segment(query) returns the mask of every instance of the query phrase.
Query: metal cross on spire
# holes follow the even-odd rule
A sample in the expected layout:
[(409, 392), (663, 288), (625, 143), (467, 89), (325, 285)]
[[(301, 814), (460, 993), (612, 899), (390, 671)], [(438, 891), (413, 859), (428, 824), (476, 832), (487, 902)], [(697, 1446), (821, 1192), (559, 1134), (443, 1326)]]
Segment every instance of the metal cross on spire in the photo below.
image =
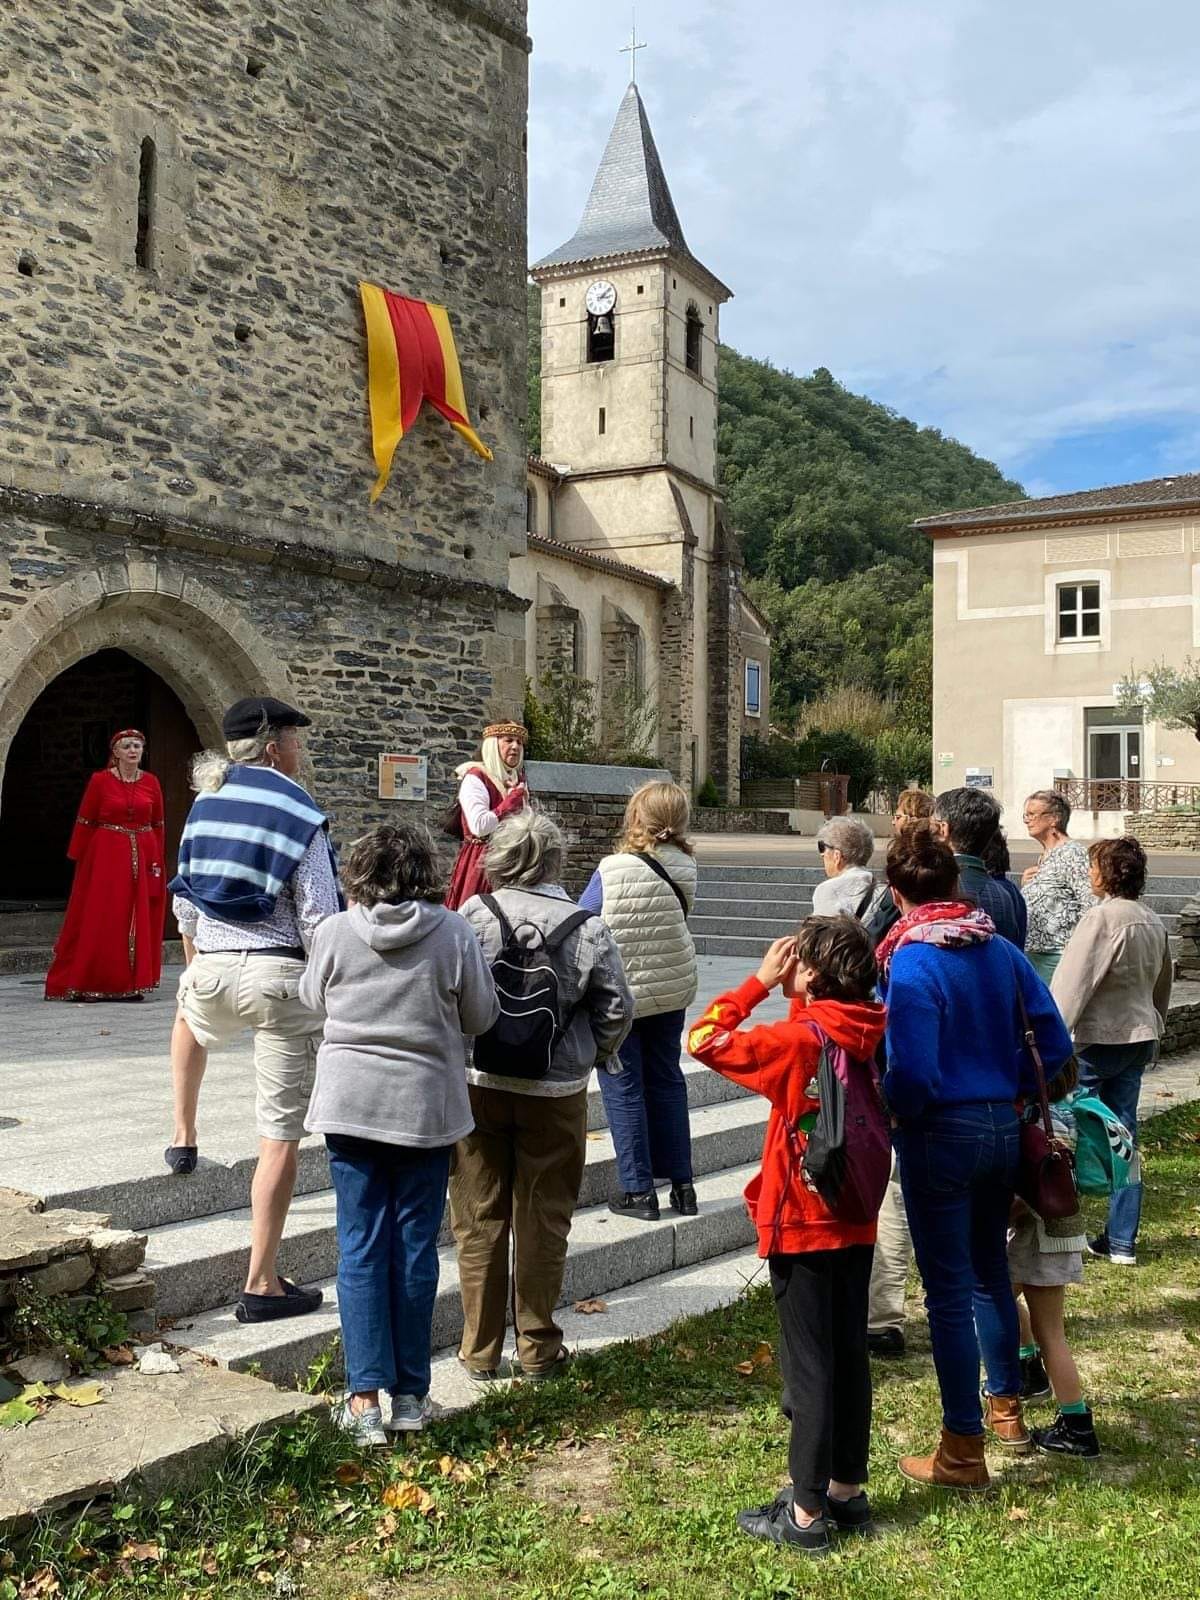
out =
[(631, 84), (636, 84), (636, 53), (646, 47), (645, 43), (637, 41), (636, 18), (636, 13), (634, 10), (630, 44), (622, 47), (619, 53), (629, 53), (631, 58), (630, 62), (631, 76), (630, 80)]

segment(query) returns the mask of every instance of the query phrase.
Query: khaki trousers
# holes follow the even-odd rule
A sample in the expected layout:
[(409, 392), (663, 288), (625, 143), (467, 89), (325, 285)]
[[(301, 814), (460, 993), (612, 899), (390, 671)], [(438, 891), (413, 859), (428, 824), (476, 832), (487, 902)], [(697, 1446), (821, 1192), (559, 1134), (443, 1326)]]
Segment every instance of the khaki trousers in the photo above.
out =
[(464, 1325), (459, 1356), (471, 1370), (496, 1369), (502, 1356), (509, 1301), (510, 1239), (512, 1250), (512, 1305), (518, 1358), (523, 1370), (536, 1372), (552, 1366), (562, 1345), (562, 1331), (552, 1316), (561, 1292), (568, 1237), (582, 1179), (586, 1150), (587, 1089), (556, 1098), (469, 1086), (475, 1131), (456, 1145), (449, 1190), (451, 1221), (457, 1247)]
[(893, 1154), (891, 1174), (878, 1219), (878, 1231), (869, 1294), (868, 1327), (872, 1333), (893, 1328), (903, 1330), (907, 1274), (913, 1251), (900, 1185), (896, 1160)]

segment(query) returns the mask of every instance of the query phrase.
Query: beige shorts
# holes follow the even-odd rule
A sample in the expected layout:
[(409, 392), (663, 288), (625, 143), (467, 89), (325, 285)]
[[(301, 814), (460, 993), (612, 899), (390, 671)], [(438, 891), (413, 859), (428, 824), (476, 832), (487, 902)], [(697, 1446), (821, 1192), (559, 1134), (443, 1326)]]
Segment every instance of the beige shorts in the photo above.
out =
[(1082, 1282), (1084, 1278), (1082, 1255), (1078, 1250), (1060, 1251), (1042, 1251), (1039, 1247), (1037, 1222), (1032, 1213), (1026, 1212), (1010, 1223), (1008, 1235), (1008, 1262), (1010, 1278), (1013, 1283), (1026, 1284), (1036, 1287), (1058, 1286)]
[(197, 954), (181, 976), (178, 991), (179, 1009), (197, 1042), (207, 1049), (227, 1043), (248, 1027), (254, 1029), (254, 1060), (256, 1079), (256, 1127), (259, 1137), (283, 1141), (298, 1141), (304, 1134), (304, 1119), (313, 1084), (316, 1052), (323, 1031), (323, 1017), (303, 1006), (297, 995), (305, 964), (297, 959), (259, 956), (251, 952)]

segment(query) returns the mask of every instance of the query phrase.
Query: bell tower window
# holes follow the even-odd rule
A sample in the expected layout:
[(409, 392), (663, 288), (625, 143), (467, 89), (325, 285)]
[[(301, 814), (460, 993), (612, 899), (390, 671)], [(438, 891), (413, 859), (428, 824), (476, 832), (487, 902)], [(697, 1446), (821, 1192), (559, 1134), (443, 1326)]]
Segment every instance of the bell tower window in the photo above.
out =
[(614, 359), (615, 347), (614, 313), (617, 296), (616, 288), (605, 280), (598, 280), (588, 287), (585, 297), (585, 307), (587, 315), (587, 359), (588, 363), (605, 362)]
[(689, 305), (686, 316), (686, 333), (685, 360), (686, 370), (697, 377), (702, 377), (702, 358), (703, 322), (695, 305)]

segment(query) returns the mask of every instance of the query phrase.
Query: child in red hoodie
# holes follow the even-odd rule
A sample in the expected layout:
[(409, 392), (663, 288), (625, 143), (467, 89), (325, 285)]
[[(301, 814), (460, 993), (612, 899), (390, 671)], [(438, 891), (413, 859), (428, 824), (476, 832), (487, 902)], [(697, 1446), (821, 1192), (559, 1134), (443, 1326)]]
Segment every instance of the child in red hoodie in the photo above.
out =
[[(688, 1033), (688, 1048), (693, 1057), (772, 1102), (760, 1170), (745, 1189), (745, 1200), (758, 1232), (759, 1254), (768, 1260), (781, 1334), (780, 1363), (784, 1380), (783, 1409), (792, 1424), (789, 1457), (792, 1485), (770, 1505), (739, 1513), (738, 1526), (749, 1535), (820, 1552), (829, 1548), (830, 1529), (868, 1531), (871, 1513), (865, 1493), (872, 1396), (867, 1339), (868, 1301), (876, 1225), (840, 1222), (802, 1176), (800, 1160), (819, 1105), (816, 1078), (824, 1035), (847, 1051), (854, 1068), (873, 1073), (872, 1059), (885, 1027), (884, 1007), (871, 999), (877, 975), (871, 941), (857, 920), (845, 916), (808, 918), (797, 933), (773, 942), (756, 975), (715, 1001)], [(738, 1029), (777, 984), (793, 1003), (788, 1021)]]

